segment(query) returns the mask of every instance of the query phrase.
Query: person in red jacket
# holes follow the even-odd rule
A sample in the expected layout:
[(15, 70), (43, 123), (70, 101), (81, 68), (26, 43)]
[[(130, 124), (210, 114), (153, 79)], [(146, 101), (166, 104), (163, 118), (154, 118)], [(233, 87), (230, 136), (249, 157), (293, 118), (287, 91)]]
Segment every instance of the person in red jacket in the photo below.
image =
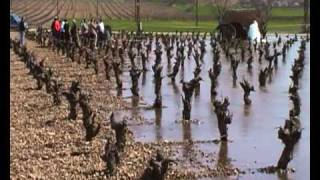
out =
[(56, 37), (56, 34), (54, 26), (55, 22), (57, 18), (57, 15), (52, 22), (51, 25), (51, 32), (53, 37)]
[(52, 28), (53, 36), (56, 38), (58, 38), (60, 33), (61, 25), (58, 17), (55, 17), (53, 22), (52, 25), (51, 30)]
[(54, 25), (54, 29), (57, 35), (57, 38), (61, 37), (60, 36), (61, 24), (59, 19), (58, 17), (56, 21), (55, 19)]

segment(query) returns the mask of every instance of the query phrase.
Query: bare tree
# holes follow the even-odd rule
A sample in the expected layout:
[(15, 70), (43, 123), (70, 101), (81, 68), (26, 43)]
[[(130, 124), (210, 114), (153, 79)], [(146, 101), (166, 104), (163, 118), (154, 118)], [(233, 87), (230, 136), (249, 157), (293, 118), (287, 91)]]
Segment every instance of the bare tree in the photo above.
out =
[(196, 18), (195, 16), (196, 22), (196, 26), (198, 26), (199, 17), (198, 14), (199, 4), (199, 0), (196, 0), (195, 4), (196, 2)]
[(250, 0), (251, 5), (257, 10), (263, 13), (263, 15), (260, 23), (260, 27), (259, 27), (263, 38), (265, 38), (265, 37), (267, 33), (267, 28), (268, 22), (271, 17), (272, 13), (272, 8), (275, 1), (276, 3), (276, 0)]
[(59, 0), (56, 0), (56, 16), (59, 16)]
[(135, 0), (135, 19), (137, 26), (137, 33), (140, 37), (142, 29), (141, 26), (141, 14), (140, 16), (141, 8), (141, 4), (140, 0)]
[(307, 32), (309, 31), (309, 27), (308, 29), (309, 23), (309, 15), (310, 11), (309, 13), (310, 0), (304, 0), (304, 31)]
[(220, 24), (222, 21), (222, 19), (225, 14), (225, 13), (230, 6), (232, 2), (231, 0), (212, 0), (212, 3), (216, 6), (217, 12), (217, 14), (219, 22)]

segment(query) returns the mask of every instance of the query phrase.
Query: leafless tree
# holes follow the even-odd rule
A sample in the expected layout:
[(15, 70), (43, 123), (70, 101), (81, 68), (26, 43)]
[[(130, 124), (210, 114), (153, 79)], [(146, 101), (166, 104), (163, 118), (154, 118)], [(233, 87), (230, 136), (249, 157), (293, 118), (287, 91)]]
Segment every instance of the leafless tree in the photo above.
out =
[(196, 21), (196, 26), (198, 26), (199, 17), (198, 14), (199, 4), (199, 0), (196, 0), (196, 19), (195, 17)]
[(232, 1), (230, 0), (212, 0), (212, 3), (216, 6), (218, 19), (220, 24), (221, 21), (222, 23), (222, 19), (225, 14), (225, 13), (232, 3)]
[(273, 4), (278, 0), (250, 0), (251, 5), (257, 10), (263, 13), (263, 15), (260, 24), (260, 30), (263, 37), (264, 38), (265, 38), (267, 31), (267, 25), (270, 18), (272, 14), (271, 15), (272, 11)]
[(310, 0), (304, 0), (304, 31), (306, 32), (310, 31), (308, 30), (309, 28), (308, 29), (309, 24), (309, 12)]

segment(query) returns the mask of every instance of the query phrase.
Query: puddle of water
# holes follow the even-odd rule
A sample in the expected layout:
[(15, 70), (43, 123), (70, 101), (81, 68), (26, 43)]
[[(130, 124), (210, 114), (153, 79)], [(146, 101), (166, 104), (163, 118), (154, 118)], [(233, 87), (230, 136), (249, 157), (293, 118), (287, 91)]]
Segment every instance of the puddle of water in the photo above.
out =
[[(233, 114), (233, 120), (228, 130), (229, 138), (232, 142), (222, 149), (226, 157), (233, 159), (230, 163), (243, 170), (249, 168), (254, 169), (271, 165), (276, 165), (277, 161), (284, 146), (277, 137), (277, 131), (276, 127), (283, 126), (285, 120), (289, 115), (289, 111), (292, 106), (288, 96), (288, 89), (291, 82), (289, 75), (291, 75), (291, 66), (297, 56), (297, 51), (300, 45), (300, 39), (290, 48), (286, 58), (286, 62), (282, 62), (282, 56), (279, 56), (278, 63), (278, 69), (274, 74), (271, 83), (267, 83), (266, 90), (259, 88), (258, 76), (259, 68), (263, 68), (267, 66), (267, 61), (263, 61), (260, 66), (256, 55), (253, 64), (252, 74), (247, 73), (247, 63), (240, 63), (237, 71), (238, 79), (236, 87), (233, 86), (230, 62), (226, 62), (221, 56), (222, 64), (222, 70), (220, 76), (218, 77), (217, 98), (228, 96), (230, 101), (229, 109)], [(201, 76), (203, 79), (199, 96), (193, 96), (192, 105), (191, 118), (200, 122), (187, 125), (175, 122), (181, 120), (183, 104), (181, 98), (182, 88), (181, 90), (180, 77), (187, 81), (193, 78), (193, 72), (195, 65), (193, 58), (186, 59), (183, 72), (180, 67), (176, 80), (174, 85), (169, 78), (164, 78), (162, 82), (162, 104), (168, 107), (161, 110), (134, 110), (126, 112), (134, 116), (140, 114), (153, 123), (139, 126), (131, 126), (137, 141), (147, 142), (161, 140), (210, 140), (219, 138), (217, 119), (210, 100), (210, 80), (208, 74), (208, 70), (212, 67), (212, 63), (213, 56), (211, 51), (211, 47), (207, 41), (206, 52), (204, 59), (204, 63), (201, 68)], [(285, 177), (278, 175), (270, 175), (258, 173), (242, 175), (244, 179), (310, 179), (310, 83), (310, 46), (307, 42), (306, 59), (306, 63), (301, 80), (301, 87), (298, 92), (301, 98), (301, 122), (303, 129), (302, 136), (295, 148), (294, 157), (288, 166), (296, 168), (296, 172)], [(152, 104), (155, 98), (153, 79), (153, 72), (151, 67), (154, 63), (155, 55), (152, 53), (149, 58), (148, 71), (140, 77), (139, 88), (139, 92), (145, 103)], [(249, 108), (244, 106), (243, 96), (243, 92), (239, 84), (243, 77), (253, 84), (256, 91), (251, 93), (252, 104)], [(123, 91), (123, 97), (131, 96), (131, 83), (128, 71), (123, 73), (123, 79), (126, 80), (124, 86), (129, 89)], [(195, 148), (212, 152), (219, 152), (220, 145), (212, 144), (201, 144)], [(171, 60), (171, 67), (168, 65), (165, 51), (162, 55), (163, 76), (167, 75), (172, 69), (174, 60)], [(270, 36), (269, 41), (275, 40), (273, 36)], [(283, 35), (282, 40), (286, 39)]]

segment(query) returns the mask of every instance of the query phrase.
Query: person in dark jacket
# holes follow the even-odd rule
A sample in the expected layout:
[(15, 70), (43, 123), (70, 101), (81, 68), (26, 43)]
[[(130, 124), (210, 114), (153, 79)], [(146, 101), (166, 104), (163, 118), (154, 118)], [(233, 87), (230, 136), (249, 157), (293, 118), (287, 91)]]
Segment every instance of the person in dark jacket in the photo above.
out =
[(106, 38), (107, 42), (110, 42), (111, 40), (112, 33), (111, 26), (110, 25), (106, 25), (105, 28)]
[(20, 46), (24, 46), (25, 42), (25, 36), (26, 26), (24, 21), (24, 17), (22, 17), (20, 22), (19, 25), (20, 40)]
[(94, 43), (93, 45), (96, 50), (97, 48), (97, 37), (98, 39), (97, 26), (96, 21), (93, 19), (92, 18), (89, 24), (89, 32), (94, 39)]
[(67, 19), (64, 19), (65, 24), (64, 25), (64, 37), (66, 42), (69, 42), (70, 40), (70, 30), (69, 21), (68, 23)]
[(72, 42), (76, 44), (78, 48), (80, 46), (78, 33), (78, 29), (75, 18), (72, 22), (70, 33), (71, 33)]

